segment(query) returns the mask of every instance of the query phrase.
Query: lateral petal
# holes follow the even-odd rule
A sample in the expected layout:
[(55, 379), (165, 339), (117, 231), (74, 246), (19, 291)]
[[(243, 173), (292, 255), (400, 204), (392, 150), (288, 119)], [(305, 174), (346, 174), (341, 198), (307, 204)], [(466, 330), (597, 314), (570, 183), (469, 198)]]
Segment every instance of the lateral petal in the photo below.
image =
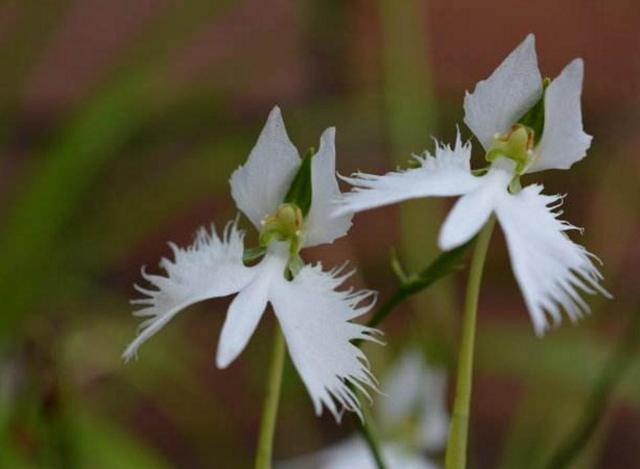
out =
[(542, 94), (542, 79), (538, 67), (535, 46), (535, 37), (530, 33), (519, 46), (511, 52), (487, 79), (478, 82), (472, 93), (466, 92), (464, 102), (465, 122), (487, 151), (491, 145), (495, 134), (505, 132), (523, 116), (536, 102)]
[(293, 178), (301, 162), (297, 150), (289, 139), (281, 114), (280, 109), (276, 106), (272, 110), (254, 148), (251, 151), (246, 163), (235, 170), (230, 179), (231, 191), (232, 196), (238, 208), (248, 217), (259, 231), (261, 227), (261, 222), (264, 217), (274, 212), (282, 202)]
[(463, 145), (458, 134), (454, 148), (436, 143), (435, 157), (427, 152), (421, 156), (415, 156), (415, 160), (420, 164), (419, 168), (390, 172), (382, 176), (363, 173), (357, 173), (352, 176), (341, 178), (355, 187), (348, 193), (344, 194), (338, 203), (335, 213), (340, 214), (356, 212), (387, 205), (410, 199), (431, 196), (451, 196), (463, 194), (473, 190), (478, 187), (480, 183), (479, 179), (471, 174), (470, 164), (471, 146), (468, 142)]
[(373, 306), (375, 295), (370, 291), (336, 290), (350, 274), (342, 275), (339, 268), (324, 273), (320, 265), (312, 266), (306, 265), (291, 282), (284, 280), (273, 283), (270, 298), (287, 342), (289, 353), (313, 401), (316, 414), (320, 415), (324, 404), (339, 422), (344, 409), (361, 414), (359, 402), (350, 385), (368, 395), (366, 387), (376, 389), (376, 381), (369, 369), (364, 352), (350, 342), (357, 339), (375, 341), (376, 330), (351, 322), (352, 319), (366, 313)]
[(550, 83), (545, 94), (545, 119), (542, 137), (538, 146), (535, 150), (537, 157), (526, 171), (530, 173), (550, 169), (568, 169), (576, 162), (584, 158), (593, 138), (584, 132), (582, 120), (581, 103), (580, 103), (583, 79), (583, 59), (575, 59), (565, 67), (559, 76)]
[(131, 301), (144, 307), (133, 314), (147, 319), (140, 324), (138, 336), (125, 350), (123, 357), (126, 361), (135, 356), (140, 345), (157, 332), (179, 312), (192, 304), (206, 299), (225, 296), (241, 290), (251, 279), (253, 275), (252, 270), (243, 264), (243, 232), (238, 229), (235, 221), (226, 225), (222, 239), (218, 236), (213, 225), (209, 234), (203, 227), (198, 231), (194, 243), (185, 249), (170, 244), (174, 257), (173, 261), (163, 258), (159, 265), (166, 271), (166, 276), (150, 275), (143, 271), (142, 275), (155, 289), (146, 289), (136, 285), (136, 289), (147, 297)]
[(346, 214), (333, 218), (334, 202), (341, 193), (337, 182), (335, 168), (335, 128), (331, 127), (325, 130), (321, 137), (319, 150), (312, 159), (312, 204), (307, 218), (306, 227), (307, 231), (304, 243), (305, 247), (313, 246), (321, 244), (330, 243), (346, 234), (351, 226), (352, 214)]
[(556, 210), (562, 203), (562, 197), (542, 195), (542, 185), (530, 185), (516, 195), (506, 194), (496, 202), (496, 213), (505, 235), (514, 273), (523, 295), (532, 320), (536, 334), (541, 335), (550, 327), (548, 317), (550, 316), (555, 326), (560, 323), (562, 309), (566, 311), (572, 321), (576, 321), (589, 311), (589, 307), (580, 295), (583, 291), (590, 294), (600, 293), (608, 297), (609, 293), (599, 284), (603, 278), (593, 262), (594, 256), (583, 247), (572, 242), (565, 232), (578, 229), (567, 222), (557, 219), (561, 213)]

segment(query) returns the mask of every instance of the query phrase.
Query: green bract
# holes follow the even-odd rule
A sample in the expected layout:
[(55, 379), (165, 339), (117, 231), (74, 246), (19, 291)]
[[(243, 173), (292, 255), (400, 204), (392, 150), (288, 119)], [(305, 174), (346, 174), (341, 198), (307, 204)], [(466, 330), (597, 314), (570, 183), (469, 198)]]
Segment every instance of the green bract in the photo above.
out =
[(552, 81), (548, 78), (543, 78), (542, 85), (543, 91), (541, 96), (531, 109), (517, 122), (533, 130), (534, 141), (534, 145), (537, 145), (540, 141), (544, 130), (545, 110), (544, 101), (547, 87)]
[(304, 157), (300, 166), (290, 185), (283, 202), (274, 213), (265, 217), (262, 221), (262, 228), (259, 240), (260, 246), (267, 247), (273, 240), (290, 243), (290, 252), (292, 259), (295, 258), (302, 244), (304, 220), (310, 210), (312, 199), (312, 159), (315, 149), (309, 149)]
[(314, 149), (310, 148), (307, 152), (303, 159), (299, 169), (294, 178), (284, 199), (284, 203), (294, 204), (299, 207), (302, 213), (303, 217), (306, 217), (311, 206), (312, 198), (312, 172), (311, 165)]

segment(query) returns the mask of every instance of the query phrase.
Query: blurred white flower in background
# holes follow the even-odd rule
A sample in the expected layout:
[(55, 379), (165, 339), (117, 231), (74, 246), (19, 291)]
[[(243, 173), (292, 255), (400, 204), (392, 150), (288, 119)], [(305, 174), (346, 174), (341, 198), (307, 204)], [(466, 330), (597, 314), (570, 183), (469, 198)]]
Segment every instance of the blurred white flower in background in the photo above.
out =
[[(385, 462), (389, 469), (435, 469), (439, 466), (430, 459), (428, 455), (440, 452), (446, 444), (449, 422), (449, 416), (446, 405), (446, 394), (447, 378), (444, 370), (430, 365), (425, 362), (419, 350), (411, 349), (402, 354), (383, 380), (381, 388), (384, 394), (377, 397), (374, 411), (379, 410), (376, 419), (378, 430), (382, 438), (381, 448)], [(317, 452), (276, 464), (277, 469), (373, 469), (377, 467), (369, 449), (361, 436), (355, 435)]]

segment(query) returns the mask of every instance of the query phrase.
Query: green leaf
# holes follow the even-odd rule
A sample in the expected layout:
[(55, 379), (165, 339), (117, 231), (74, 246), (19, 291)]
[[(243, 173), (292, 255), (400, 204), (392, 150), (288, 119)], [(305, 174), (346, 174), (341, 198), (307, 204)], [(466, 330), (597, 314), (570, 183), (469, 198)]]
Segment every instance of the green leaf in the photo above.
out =
[[(358, 99), (362, 102), (373, 99), (380, 104), (374, 113), (381, 117), (381, 126), (367, 137), (375, 136), (378, 145), (388, 145), (392, 166), (404, 165), (408, 155), (419, 153), (432, 143), (426, 136), (439, 133), (439, 129), (444, 122), (453, 122), (449, 107), (436, 94), (431, 56), (432, 44), (428, 16), (428, 5), (422, 0), (404, 0), (400, 9), (396, 0), (381, 0), (375, 2), (380, 20), (380, 34), (381, 40), (379, 57), (382, 76), (382, 85), (360, 87)], [(398, 251), (409, 271), (417, 271), (440, 253), (437, 247), (438, 225), (433, 223), (423, 223), (424, 219), (440, 219), (446, 207), (444, 199), (431, 198), (411, 200), (399, 205)], [(420, 342), (430, 360), (440, 362), (441, 350), (450, 350), (454, 342), (455, 306), (453, 284), (445, 279), (423, 294), (412, 295), (409, 306), (410, 311), (426, 313), (420, 315)], [(414, 158), (407, 166), (411, 167), (417, 162)], [(380, 97), (368, 97), (367, 93), (374, 93)]]
[(547, 467), (551, 469), (570, 467), (586, 448), (604, 419), (609, 403), (617, 386), (627, 372), (635, 357), (640, 339), (640, 311), (631, 314), (629, 326), (626, 331), (625, 337), (618, 341), (615, 347), (597, 379), (586, 402), (578, 420), (572, 430), (560, 444), (555, 452), (550, 458)]
[(110, 422), (96, 415), (81, 411), (76, 417), (76, 424), (78, 428), (76, 435), (78, 448), (82, 462), (81, 467), (90, 467), (100, 469), (112, 468), (116, 467), (124, 469), (162, 469), (170, 467), (153, 449), (148, 447), (142, 442), (137, 440), (129, 432), (114, 425)]
[(312, 176), (311, 163), (314, 152), (314, 149), (309, 149), (303, 159), (300, 167), (292, 182), (284, 199), (284, 203), (289, 203), (297, 205), (302, 212), (303, 216), (307, 215), (311, 206), (312, 196)]
[(116, 154), (135, 128), (146, 119), (150, 109), (146, 102), (150, 83), (146, 77), (136, 75), (119, 82), (99, 96), (70, 121), (63, 132), (46, 153), (38, 158), (29, 179), (22, 186), (11, 209), (6, 218), (6, 227), (0, 235), (0, 255), (4, 261), (0, 265), (0, 294), (3, 299), (3, 313), (0, 317), (0, 335), (6, 332), (39, 298), (38, 289), (47, 282), (55, 268), (55, 261), (59, 251), (56, 243), (64, 241), (63, 235), (66, 224), (84, 197), (91, 197), (90, 187), (108, 159)]

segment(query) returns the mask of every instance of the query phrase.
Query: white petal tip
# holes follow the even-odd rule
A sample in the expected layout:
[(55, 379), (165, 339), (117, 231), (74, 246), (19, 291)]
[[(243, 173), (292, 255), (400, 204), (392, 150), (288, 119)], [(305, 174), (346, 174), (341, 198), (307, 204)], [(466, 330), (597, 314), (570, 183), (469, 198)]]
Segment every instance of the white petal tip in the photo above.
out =
[(135, 358), (137, 359), (137, 353), (138, 352), (127, 349), (122, 353), (121, 358), (125, 364), (128, 364), (131, 360)]
[(584, 75), (584, 62), (582, 58), (576, 58), (569, 62), (565, 67), (561, 73), (561, 75), (567, 75), (573, 80), (577, 83), (577, 87), (581, 91)]
[(445, 251), (449, 251), (458, 247), (462, 245), (470, 239), (457, 239), (450, 233), (444, 233), (442, 231), (438, 239), (438, 246), (440, 250)]
[(547, 327), (542, 326), (544, 327), (534, 327), (534, 332), (536, 337), (540, 339), (544, 338), (547, 328)]
[(233, 357), (228, 353), (223, 353), (219, 351), (218, 352), (216, 358), (216, 367), (219, 369), (224, 369), (228, 367), (233, 360)]
[(334, 139), (335, 138), (336, 128), (332, 126), (325, 129), (320, 138), (321, 142), (321, 144), (326, 141), (328, 142), (326, 143), (331, 143)]
[[(330, 127), (325, 129), (320, 138), (320, 144), (316, 155), (319, 155), (325, 152), (329, 151), (332, 156), (332, 159), (335, 160), (335, 127)], [(335, 167), (333, 164), (331, 173), (334, 177)]]
[(216, 356), (216, 367), (219, 369), (224, 369), (228, 367), (240, 354), (245, 347), (241, 347), (237, 349), (228, 347), (223, 348), (218, 348)]
[(282, 132), (286, 133), (285, 126), (283, 118), (280, 107), (277, 105), (273, 107), (269, 113), (266, 124), (265, 123), (265, 128), (275, 129), (282, 128)]
[(577, 58), (573, 60), (566, 66), (572, 70), (582, 73), (584, 69), (584, 60), (581, 58)]
[(281, 110), (279, 106), (278, 105), (274, 105), (269, 114), (269, 118), (282, 115), (281, 114)]
[(219, 369), (225, 369), (229, 366), (230, 362), (228, 361), (224, 361), (216, 359), (216, 367)]
[(448, 251), (452, 249), (453, 248), (450, 242), (446, 242), (441, 239), (439, 239), (438, 242), (438, 246), (441, 251)]

